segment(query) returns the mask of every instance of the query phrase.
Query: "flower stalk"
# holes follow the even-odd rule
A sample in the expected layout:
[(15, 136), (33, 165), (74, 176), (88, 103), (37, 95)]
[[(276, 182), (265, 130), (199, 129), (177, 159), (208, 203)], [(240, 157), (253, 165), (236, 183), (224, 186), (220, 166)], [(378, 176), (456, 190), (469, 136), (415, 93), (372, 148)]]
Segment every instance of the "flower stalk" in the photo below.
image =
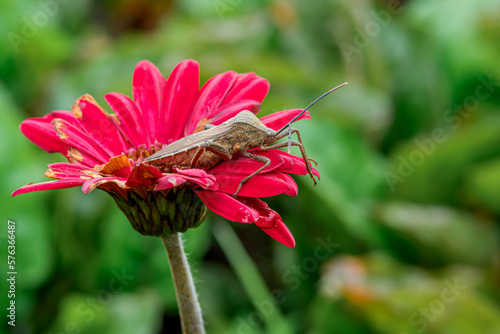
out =
[(175, 288), (178, 307), (181, 320), (182, 329), (182, 333), (205, 334), (202, 316), (202, 312), (198, 300), (192, 276), (182, 242), (181, 233), (177, 232), (175, 233), (162, 235), (161, 239), (168, 255), (171, 272)]

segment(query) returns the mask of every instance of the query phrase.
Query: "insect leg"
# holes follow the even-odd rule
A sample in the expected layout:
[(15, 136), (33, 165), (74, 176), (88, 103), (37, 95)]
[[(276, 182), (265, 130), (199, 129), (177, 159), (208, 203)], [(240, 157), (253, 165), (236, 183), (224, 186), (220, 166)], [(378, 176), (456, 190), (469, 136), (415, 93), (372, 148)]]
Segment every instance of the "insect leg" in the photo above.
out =
[[(307, 171), (313, 180), (315, 186), (317, 183), (312, 172), (312, 167), (310, 161), (312, 161), (317, 164), (312, 158), (308, 158), (301, 138), (299, 130), (292, 127), (291, 132), (297, 134), (298, 141), (289, 141), (275, 144), (265, 147), (263, 146), (259, 147), (263, 150), (268, 150), (286, 147), (289, 145), (294, 146), (298, 146), (300, 149), (305, 163)], [(288, 135), (289, 134), (285, 132), (278, 135), (276, 140), (278, 140)]]
[(226, 160), (230, 160), (232, 157), (232, 155), (227, 148), (217, 143), (211, 142), (206, 142), (204, 143), (199, 145), (198, 149), (195, 154), (191, 162), (191, 168), (196, 168), (196, 165), (198, 161), (201, 157), (202, 155), (205, 151), (209, 151), (221, 157)]
[(211, 152), (222, 157), (225, 160), (229, 160), (233, 157), (231, 153), (227, 148), (220, 144), (213, 142), (209, 142), (207, 143), (206, 144), (206, 150)]
[(265, 164), (248, 176), (241, 180), (239, 185), (233, 197), (236, 197), (238, 193), (241, 189), (244, 183), (245, 183), (250, 179), (259, 173), (270, 165), (271, 161), (269, 158), (262, 156), (253, 154), (246, 152), (245, 152), (241, 155), (261, 162)]
[(205, 150), (206, 148), (206, 147), (205, 143), (199, 146), (190, 164), (190, 168), (192, 168), (194, 167)]
[[(301, 151), (303, 156), (306, 160), (311, 162), (312, 161), (317, 167), (318, 163), (315, 160), (309, 157), (305, 154), (305, 149), (303, 146), (303, 144), (300, 133), (298, 129), (292, 128), (290, 131), (289, 137), (289, 141), (291, 141), (291, 133), (296, 133), (298, 140), (298, 142), (302, 145), (301, 147)], [(283, 137), (278, 136), (278, 140), (279, 139)], [(309, 166), (312, 167), (312, 166), (313, 165)], [(307, 166), (307, 163), (306, 164)], [(315, 183), (316, 185), (316, 182)]]

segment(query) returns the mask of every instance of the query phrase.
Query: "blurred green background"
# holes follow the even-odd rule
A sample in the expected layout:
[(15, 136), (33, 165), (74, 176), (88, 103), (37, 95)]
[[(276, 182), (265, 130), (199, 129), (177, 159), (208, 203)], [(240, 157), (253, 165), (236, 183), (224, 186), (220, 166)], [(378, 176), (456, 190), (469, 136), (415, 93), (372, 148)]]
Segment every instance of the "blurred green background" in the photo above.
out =
[(179, 320), (166, 257), (161, 241), (136, 233), (108, 195), (99, 191), (85, 196), (79, 188), (29, 194), (10, 199), (11, 191), (31, 181), (42, 182), (46, 164), (64, 160), (63, 156), (47, 154), (24, 138), (17, 127), (24, 118), (43, 115), (55, 109), (67, 109), (83, 93), (91, 94), (104, 106), (104, 93), (117, 90), (130, 96), (133, 68), (138, 61), (149, 58), (166, 76), (179, 61), (190, 57), (200, 62), (202, 82), (222, 71), (255, 72), (269, 80), (272, 86), (260, 116), (283, 109), (303, 107), (326, 90), (347, 80), (350, 84), (317, 104), (311, 110), (313, 120), (296, 123), (302, 134), (308, 154), (318, 161), (322, 179), (315, 188), (308, 176), (295, 177), (301, 191), (295, 199), (284, 195), (265, 200), (281, 214), (296, 239), (296, 249), (289, 249), (272, 240), (254, 226), (227, 222), (215, 215), (185, 235), (208, 333), (500, 333), (500, 259), (499, 255), (500, 185), (500, 7), (497, 0), (340, 1), (231, 0), (137, 1), (8, 0), (0, 2), (0, 154), (2, 271), (6, 273), (7, 219), (15, 220), (17, 236), (16, 328), (8, 327), (5, 315), (8, 304), (6, 280), (2, 278), (2, 331), (25, 333), (180, 333)]

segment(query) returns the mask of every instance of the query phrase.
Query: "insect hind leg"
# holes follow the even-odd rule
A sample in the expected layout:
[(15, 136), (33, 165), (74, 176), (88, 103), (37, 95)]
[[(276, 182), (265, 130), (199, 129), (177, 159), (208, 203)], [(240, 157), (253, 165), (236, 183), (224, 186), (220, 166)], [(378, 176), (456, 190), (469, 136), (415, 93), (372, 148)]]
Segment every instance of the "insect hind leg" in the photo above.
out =
[(196, 166), (199, 160), (202, 156), (205, 151), (208, 151), (213, 153), (221, 157), (225, 160), (229, 160), (233, 157), (232, 156), (231, 152), (225, 147), (224, 146), (217, 143), (211, 142), (205, 142), (199, 146), (196, 152), (191, 161), (190, 168), (196, 168)]

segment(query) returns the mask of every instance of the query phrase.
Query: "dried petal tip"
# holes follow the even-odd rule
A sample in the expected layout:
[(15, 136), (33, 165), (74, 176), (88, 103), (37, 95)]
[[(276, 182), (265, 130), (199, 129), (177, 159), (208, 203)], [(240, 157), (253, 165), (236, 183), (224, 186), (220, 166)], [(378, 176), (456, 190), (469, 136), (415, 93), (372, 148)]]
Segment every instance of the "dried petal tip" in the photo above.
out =
[(190, 228), (194, 228), (198, 226), (205, 220), (207, 213), (207, 209), (201, 200), (191, 187), (186, 186), (184, 187), (177, 187), (161, 191), (145, 192), (146, 199), (136, 192), (128, 192), (127, 200), (117, 195), (110, 193), (119, 207), (129, 220), (133, 228), (140, 233), (144, 235), (159, 236), (176, 232), (185, 232)]

